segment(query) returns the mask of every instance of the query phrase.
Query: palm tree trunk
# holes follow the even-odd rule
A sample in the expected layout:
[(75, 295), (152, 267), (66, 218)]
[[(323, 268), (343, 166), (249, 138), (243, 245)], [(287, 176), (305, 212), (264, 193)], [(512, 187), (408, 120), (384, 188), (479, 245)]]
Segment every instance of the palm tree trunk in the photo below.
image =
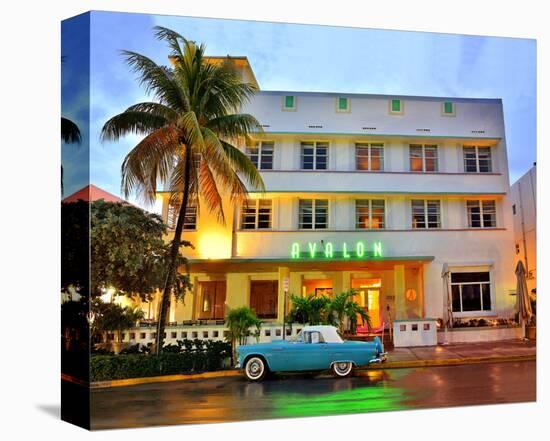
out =
[(182, 203), (179, 212), (173, 239), (171, 246), (167, 274), (161, 299), (160, 310), (157, 326), (157, 332), (155, 342), (156, 346), (155, 351), (157, 356), (161, 353), (164, 342), (164, 335), (169, 302), (175, 275), (177, 270), (177, 263), (183, 228), (189, 196), (190, 182), (191, 152), (189, 146), (186, 146), (184, 184)]

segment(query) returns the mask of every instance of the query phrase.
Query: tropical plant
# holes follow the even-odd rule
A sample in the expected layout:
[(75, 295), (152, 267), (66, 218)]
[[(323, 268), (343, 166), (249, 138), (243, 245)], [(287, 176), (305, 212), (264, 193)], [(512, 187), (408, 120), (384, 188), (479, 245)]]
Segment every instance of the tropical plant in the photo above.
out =
[(327, 304), (327, 322), (339, 328), (340, 333), (344, 333), (345, 318), (349, 321), (350, 327), (350, 331), (353, 335), (356, 330), (358, 322), (358, 317), (362, 318), (363, 323), (367, 325), (369, 331), (372, 327), (370, 318), (368, 314), (354, 299), (356, 291), (352, 289), (335, 295)]
[[(228, 330), (227, 340), (231, 342), (233, 360), (235, 360), (236, 354), (236, 348), (237, 344), (242, 345), (246, 344), (248, 336), (253, 336), (257, 339), (259, 338), (261, 326), (261, 322), (257, 317), (254, 311), (248, 307), (238, 307), (240, 308), (230, 309), (226, 317), (225, 324)], [(254, 332), (250, 331), (253, 327)]]
[[(69, 119), (61, 116), (61, 138), (64, 143), (69, 144), (80, 144), (82, 139), (80, 130), (76, 123)], [(63, 172), (64, 174), (63, 166), (61, 166), (61, 191), (63, 195)], [(63, 64), (65, 56), (60, 59)]]
[(326, 322), (326, 308), (330, 300), (326, 295), (317, 296), (314, 294), (310, 294), (304, 297), (291, 294), (290, 296), (292, 307), (289, 315), (289, 319), (294, 322), (313, 325), (321, 324)]
[(116, 331), (118, 341), (122, 342), (122, 331), (135, 327), (138, 321), (142, 319), (144, 315), (140, 309), (129, 307), (123, 307), (115, 303), (109, 303), (103, 302), (99, 297), (92, 302), (91, 314), (93, 318), (91, 327), (92, 331), (92, 337), (110, 331)]
[[(106, 290), (112, 287), (117, 295), (138, 296), (144, 301), (150, 301), (153, 295), (163, 288), (166, 265), (170, 250), (163, 238), (166, 233), (166, 228), (160, 216), (145, 211), (129, 204), (106, 202), (102, 200), (91, 202), (90, 256), (91, 274), (90, 280), (92, 297), (96, 297)], [(187, 274), (177, 274), (174, 292), (176, 300), (182, 297), (184, 286), (190, 286)], [(185, 267), (188, 261), (180, 253), (178, 257), (178, 266)], [(190, 242), (182, 241), (182, 245), (191, 246)]]
[(243, 202), (247, 196), (245, 181), (253, 188), (263, 190), (264, 186), (260, 174), (246, 155), (235, 146), (235, 142), (248, 141), (250, 132), (262, 132), (260, 124), (252, 115), (238, 113), (243, 104), (255, 93), (257, 87), (242, 81), (230, 62), (221, 64), (210, 63), (205, 57), (205, 46), (186, 39), (168, 28), (155, 27), (156, 38), (168, 43), (173, 67), (160, 66), (146, 56), (130, 51), (122, 52), (128, 64), (138, 75), (139, 81), (157, 101), (137, 103), (106, 122), (102, 130), (102, 139), (115, 141), (129, 134), (145, 135), (143, 139), (128, 153), (122, 165), (122, 190), (125, 195), (136, 193), (149, 202), (154, 202), (159, 182), (171, 194), (170, 202), (179, 209), (163, 288), (157, 332), (156, 349), (158, 354), (162, 349), (167, 310), (177, 268), (177, 261), (184, 221), (190, 202), (199, 203), (199, 193), (209, 211), (214, 212), (221, 223), (225, 222), (221, 195), (228, 191), (232, 203)]

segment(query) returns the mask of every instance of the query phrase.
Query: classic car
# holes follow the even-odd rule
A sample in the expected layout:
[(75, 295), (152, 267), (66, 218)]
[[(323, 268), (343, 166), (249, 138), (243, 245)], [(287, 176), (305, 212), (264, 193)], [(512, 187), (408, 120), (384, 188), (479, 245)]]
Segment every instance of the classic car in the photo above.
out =
[(306, 326), (294, 337), (288, 340), (275, 340), (269, 343), (242, 345), (237, 348), (238, 362), (236, 367), (243, 369), (246, 377), (251, 381), (260, 381), (269, 373), (299, 371), (320, 371), (330, 369), (336, 377), (346, 377), (350, 375), (355, 367), (363, 366), (373, 363), (385, 361), (386, 357), (382, 343), (377, 336), (370, 342), (358, 341), (346, 341), (342, 339), (335, 327), (326, 325)]

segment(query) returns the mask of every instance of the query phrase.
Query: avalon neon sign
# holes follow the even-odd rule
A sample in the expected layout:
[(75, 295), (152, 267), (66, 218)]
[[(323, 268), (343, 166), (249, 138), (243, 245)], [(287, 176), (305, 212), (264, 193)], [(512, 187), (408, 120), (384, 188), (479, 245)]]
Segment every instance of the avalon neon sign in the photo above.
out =
[(365, 242), (361, 241), (358, 241), (354, 243), (342, 242), (339, 247), (340, 251), (335, 250), (335, 245), (331, 242), (324, 243), (324, 245), (320, 246), (315, 242), (308, 242), (306, 246), (302, 248), (299, 242), (292, 243), (291, 248), (291, 259), (306, 258), (325, 258), (329, 259), (334, 258), (342, 258), (346, 259), (350, 258), (383, 257), (383, 248), (382, 243), (378, 241), (372, 243), (372, 247), (369, 251)]

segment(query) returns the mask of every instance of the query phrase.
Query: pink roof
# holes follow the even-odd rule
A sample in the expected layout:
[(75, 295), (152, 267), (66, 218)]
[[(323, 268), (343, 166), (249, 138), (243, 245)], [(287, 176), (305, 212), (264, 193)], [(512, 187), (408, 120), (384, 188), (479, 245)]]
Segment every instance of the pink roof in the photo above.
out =
[(102, 199), (107, 202), (119, 202), (126, 203), (128, 202), (118, 197), (99, 188), (92, 184), (89, 185), (66, 197), (63, 201), (65, 203), (75, 202), (79, 200), (90, 201), (96, 201)]

